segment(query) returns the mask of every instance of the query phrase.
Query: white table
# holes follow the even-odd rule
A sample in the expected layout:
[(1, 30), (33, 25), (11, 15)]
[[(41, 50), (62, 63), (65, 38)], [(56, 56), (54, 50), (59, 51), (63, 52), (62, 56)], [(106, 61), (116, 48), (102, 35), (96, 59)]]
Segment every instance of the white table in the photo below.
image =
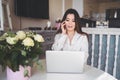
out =
[[(86, 65), (85, 68), (84, 73), (80, 74), (67, 74), (53, 73), (46, 73), (45, 60), (44, 59), (42, 60), (41, 61), (43, 68), (39, 69), (39, 70), (35, 68), (33, 70), (32, 75), (30, 79), (31, 80), (118, 80), (109, 74), (103, 71), (93, 67)], [(0, 73), (0, 80), (6, 80), (5, 73)]]

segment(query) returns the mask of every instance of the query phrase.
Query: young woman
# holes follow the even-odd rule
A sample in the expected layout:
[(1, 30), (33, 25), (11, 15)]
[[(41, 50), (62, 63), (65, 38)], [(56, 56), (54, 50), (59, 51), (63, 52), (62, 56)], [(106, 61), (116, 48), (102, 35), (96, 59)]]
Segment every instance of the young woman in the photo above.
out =
[(87, 34), (83, 32), (82, 31), (80, 24), (80, 18), (78, 12), (74, 9), (68, 9), (65, 13), (63, 17), (61, 25), (59, 30), (58, 30), (54, 40), (54, 42), (52, 46), (52, 50), (56, 50), (59, 51), (57, 50), (70, 51), (84, 51), (86, 56), (86, 60), (87, 60), (88, 54), (88, 41)]

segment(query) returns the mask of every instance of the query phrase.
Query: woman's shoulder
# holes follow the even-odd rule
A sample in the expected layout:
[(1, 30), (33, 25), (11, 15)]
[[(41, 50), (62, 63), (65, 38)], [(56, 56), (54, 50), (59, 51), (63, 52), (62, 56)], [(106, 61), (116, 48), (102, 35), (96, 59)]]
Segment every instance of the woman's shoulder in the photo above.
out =
[(56, 34), (55, 37), (59, 38), (60, 37), (64, 37), (65, 36), (66, 38), (67, 35), (60, 33)]
[(54, 36), (61, 36), (63, 34), (60, 33), (58, 33)]
[(88, 40), (88, 34), (84, 32), (82, 33), (77, 33), (79, 37), (83, 38), (87, 38)]
[(78, 37), (79, 36), (85, 37), (89, 35), (88, 34), (84, 32), (82, 33), (77, 33)]

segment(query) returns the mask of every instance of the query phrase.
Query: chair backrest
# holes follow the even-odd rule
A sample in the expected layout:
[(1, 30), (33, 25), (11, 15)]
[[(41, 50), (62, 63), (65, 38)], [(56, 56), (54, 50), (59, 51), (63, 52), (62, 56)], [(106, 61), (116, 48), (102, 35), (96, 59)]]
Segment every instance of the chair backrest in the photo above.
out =
[(99, 28), (83, 28), (83, 31), (89, 34), (89, 57), (87, 63), (88, 64), (92, 66), (102, 70), (109, 73), (110, 74), (114, 76), (118, 79), (120, 79), (120, 68), (119, 70), (120, 64), (120, 29), (116, 28), (117, 29), (111, 28), (106, 28), (108, 29), (103, 28), (97, 29)]

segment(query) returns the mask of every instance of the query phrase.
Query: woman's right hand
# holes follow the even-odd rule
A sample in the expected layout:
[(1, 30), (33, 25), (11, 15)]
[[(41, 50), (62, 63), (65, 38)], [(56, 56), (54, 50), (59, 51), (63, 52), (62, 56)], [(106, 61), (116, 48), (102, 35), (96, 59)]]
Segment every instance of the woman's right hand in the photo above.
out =
[(66, 25), (64, 20), (61, 24), (61, 26), (62, 34), (66, 34)]

